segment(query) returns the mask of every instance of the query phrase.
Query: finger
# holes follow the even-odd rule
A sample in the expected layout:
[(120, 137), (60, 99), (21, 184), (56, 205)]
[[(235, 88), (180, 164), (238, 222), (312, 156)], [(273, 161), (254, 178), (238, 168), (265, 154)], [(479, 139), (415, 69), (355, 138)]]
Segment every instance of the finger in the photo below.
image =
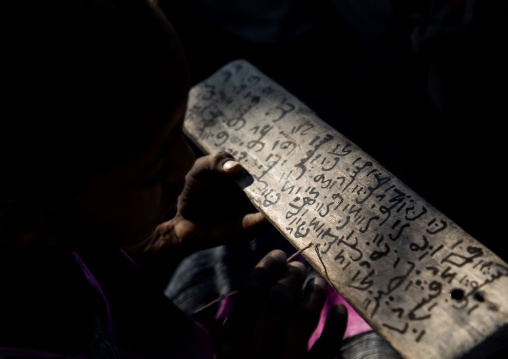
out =
[(245, 215), (242, 219), (241, 226), (243, 231), (247, 232), (257, 228), (257, 227), (261, 225), (266, 225), (264, 224), (269, 223), (268, 219), (260, 212), (255, 212), (257, 213), (250, 213)]
[[(201, 220), (208, 210), (208, 206), (197, 205), (200, 203), (216, 202), (220, 198), (225, 198), (228, 204), (227, 208), (237, 208), (241, 202), (240, 200), (246, 201), (252, 206), (238, 187), (229, 179), (224, 178), (229, 176), (227, 171), (223, 169), (223, 164), (232, 162), (233, 157), (225, 152), (220, 152), (214, 155), (203, 156), (197, 159), (194, 165), (187, 175), (185, 187), (178, 200), (178, 209), (185, 218), (192, 219), (196, 218)], [(237, 166), (232, 166), (229, 171), (231, 171)], [(252, 207), (248, 210), (252, 213)], [(235, 226), (230, 229), (235, 230)], [(220, 206), (221, 202), (216, 204)], [(218, 211), (223, 213), (223, 210)]]
[(252, 335), (253, 341), (253, 352), (258, 354), (259, 357), (267, 357), (269, 353), (277, 353), (280, 349), (282, 343), (280, 339), (284, 337), (281, 333), (285, 333), (289, 322), (301, 300), (301, 290), (305, 277), (305, 266), (299, 262), (293, 262), (288, 265), (284, 275), (270, 290), (263, 308), (258, 317), (257, 325)]
[(287, 265), (287, 256), (282, 250), (274, 250), (267, 254), (256, 266), (246, 281), (244, 286), (240, 292), (232, 309), (229, 316), (226, 321), (221, 334), (221, 352), (227, 357), (244, 350), (248, 347), (247, 342), (251, 340), (253, 331), (264, 301), (270, 289), (284, 273)]
[(327, 288), (327, 282), (321, 277), (315, 277), (309, 281), (305, 288), (303, 301), (295, 315), (294, 319), (289, 327), (285, 338), (283, 351), (281, 358), (297, 358), (307, 351), (307, 344), (310, 337), (318, 324), (322, 308), (326, 300)]
[(239, 163), (233, 160), (226, 159), (226, 163), (225, 161), (222, 165), (222, 169), (225, 173), (229, 175), (234, 174), (240, 173), (242, 170), (242, 165)]
[[(202, 156), (195, 161), (195, 164), (186, 176), (186, 189), (179, 198), (193, 198), (202, 200), (202, 196), (215, 196), (224, 195), (228, 202), (232, 201), (240, 205), (247, 205), (251, 212), (255, 209), (239, 187), (233, 183), (235, 176), (243, 171), (243, 167), (227, 152), (219, 152), (213, 155)], [(209, 190), (213, 188), (213, 192)], [(243, 213), (248, 213), (244, 210)]]
[(267, 218), (260, 212), (254, 213), (249, 213), (244, 216), (239, 220), (235, 234), (237, 238), (245, 238), (247, 241), (252, 239), (263, 231), (268, 229), (271, 225)]
[(337, 304), (329, 310), (323, 331), (320, 337), (312, 347), (310, 353), (310, 358), (316, 359), (331, 358), (339, 355), (341, 345), (347, 323), (347, 308), (342, 304)]
[(237, 171), (234, 167), (238, 167), (232, 164), (228, 164), (228, 169), (223, 168), (224, 164), (228, 162), (234, 161), (234, 158), (226, 152), (220, 152), (214, 155), (208, 155), (197, 158), (193, 166), (187, 174), (186, 177), (186, 184), (192, 186), (193, 190), (205, 190), (209, 188), (214, 184), (218, 183), (223, 177), (232, 171)]
[(224, 175), (228, 175), (238, 173), (241, 171), (242, 167), (234, 158), (232, 155), (224, 151), (222, 151), (211, 155), (203, 156), (197, 159), (195, 165), (189, 174), (195, 178), (202, 181), (208, 182), (213, 179)]

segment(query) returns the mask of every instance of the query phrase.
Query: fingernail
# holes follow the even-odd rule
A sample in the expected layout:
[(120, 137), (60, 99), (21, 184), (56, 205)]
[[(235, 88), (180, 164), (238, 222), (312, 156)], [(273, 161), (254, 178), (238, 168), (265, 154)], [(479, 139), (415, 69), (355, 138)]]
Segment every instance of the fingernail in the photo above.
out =
[(231, 160), (224, 163), (223, 168), (224, 170), (228, 170), (238, 165), (239, 165), (239, 163), (235, 161), (231, 161)]
[(326, 280), (323, 278), (319, 276), (313, 278), (313, 284), (318, 287), (324, 288), (327, 284)]
[(298, 261), (295, 261), (288, 263), (288, 267), (289, 266), (296, 268), (302, 272), (303, 273), (307, 272), (306, 271), (306, 268), (304, 264)]
[(347, 309), (345, 305), (341, 304), (340, 303), (337, 307), (337, 312), (338, 310), (339, 315), (344, 316), (348, 315), (347, 314)]
[(286, 262), (287, 258), (287, 256), (284, 251), (279, 250), (275, 250), (271, 252), (270, 251), (270, 256), (273, 258), (278, 260), (282, 262)]

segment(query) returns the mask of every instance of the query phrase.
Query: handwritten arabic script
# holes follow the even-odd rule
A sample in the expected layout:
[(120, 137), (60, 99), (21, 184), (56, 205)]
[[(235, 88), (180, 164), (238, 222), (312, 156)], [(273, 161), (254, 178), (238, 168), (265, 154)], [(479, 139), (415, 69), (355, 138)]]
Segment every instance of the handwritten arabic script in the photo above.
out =
[[(508, 265), (408, 188), (361, 149), (323, 122), (308, 108), (297, 99), (245, 61), (235, 61), (192, 90), (185, 125), (185, 132), (207, 152), (227, 151), (243, 164), (253, 182), (244, 181), (245, 191), (257, 207), (264, 212), (295, 247), (303, 248), (312, 243), (314, 249), (303, 252), (307, 259), (355, 308), (358, 312), (402, 354), (409, 357), (443, 358), (454, 357), (453, 350), (469, 350), (486, 335), (495, 335), (499, 328), (506, 327), (508, 308), (506, 293), (508, 286)], [(445, 331), (450, 339), (445, 343), (439, 340)], [(450, 325), (460, 326), (450, 331)], [(505, 297), (500, 295), (504, 286)]]

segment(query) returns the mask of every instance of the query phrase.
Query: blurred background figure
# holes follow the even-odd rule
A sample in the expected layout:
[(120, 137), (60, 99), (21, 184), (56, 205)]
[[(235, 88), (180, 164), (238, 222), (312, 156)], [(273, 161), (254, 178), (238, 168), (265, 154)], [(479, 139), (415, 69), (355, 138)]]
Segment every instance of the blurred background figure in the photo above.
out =
[(247, 41), (260, 44), (272, 44), (289, 39), (302, 34), (314, 26), (316, 21), (312, 13), (315, 9), (314, 1), (306, 0), (297, 1), (287, 0), (246, 0), (242, 1), (226, 0), (197, 0), (197, 2), (204, 13), (214, 21), (222, 26), (226, 30)]

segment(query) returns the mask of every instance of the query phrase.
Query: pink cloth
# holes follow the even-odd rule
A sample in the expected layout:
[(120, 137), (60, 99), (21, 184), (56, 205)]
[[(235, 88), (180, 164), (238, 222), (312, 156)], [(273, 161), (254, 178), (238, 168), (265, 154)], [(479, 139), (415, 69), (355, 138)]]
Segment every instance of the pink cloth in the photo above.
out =
[[(332, 307), (338, 303), (342, 303), (346, 306), (348, 313), (348, 319), (346, 331), (343, 338), (346, 338), (372, 330), (372, 329), (363, 319), (344, 299), (337, 291), (330, 286), (328, 286), (328, 293), (327, 298), (322, 310), (319, 322), (314, 332), (309, 339), (308, 347), (311, 347), (320, 336), (324, 327), (328, 312)], [(218, 311), (215, 317), (217, 319), (223, 319), (227, 317), (234, 302), (234, 297), (227, 297), (222, 300)]]
[(323, 307), (318, 325), (309, 340), (309, 347), (311, 347), (321, 334), (325, 323), (327, 314), (331, 307), (338, 303), (342, 303), (346, 306), (348, 313), (348, 319), (346, 331), (343, 338), (346, 338), (372, 330), (372, 329), (363, 319), (344, 299), (338, 292), (330, 286), (328, 286), (328, 294), (327, 299)]

